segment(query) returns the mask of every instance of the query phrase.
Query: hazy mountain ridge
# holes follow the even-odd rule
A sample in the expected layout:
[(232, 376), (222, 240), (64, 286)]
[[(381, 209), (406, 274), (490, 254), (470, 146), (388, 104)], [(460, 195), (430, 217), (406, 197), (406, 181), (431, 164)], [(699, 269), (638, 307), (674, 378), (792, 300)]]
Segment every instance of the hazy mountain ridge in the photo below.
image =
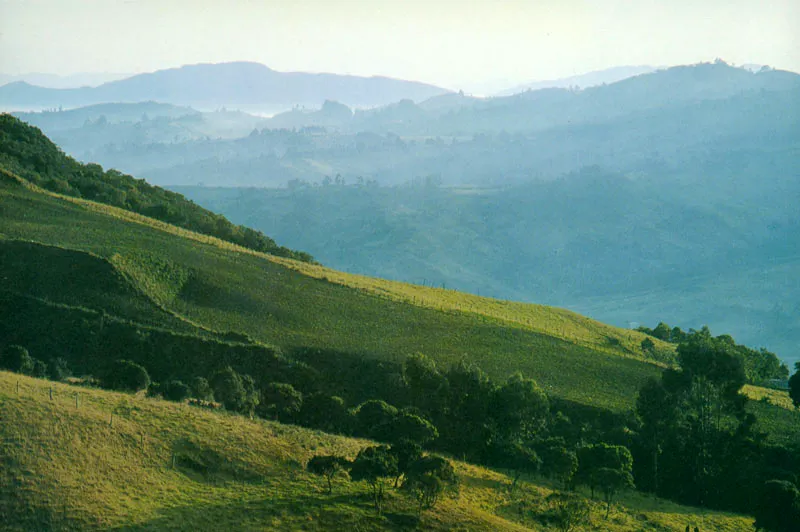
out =
[(298, 72), (278, 72), (258, 63), (235, 62), (215, 64), (199, 64), (135, 75), (125, 79), (108, 82), (96, 87), (69, 89), (50, 89), (34, 86), (24, 82), (11, 83), (0, 88), (0, 105), (7, 107), (16, 105), (65, 106), (73, 107), (101, 103), (119, 103), (148, 101), (213, 108), (238, 105), (265, 106), (319, 105), (326, 99), (338, 100), (356, 106), (376, 106), (406, 98), (420, 100), (449, 91), (428, 84), (382, 77), (364, 77), (321, 73), (317, 74)]
[(517, 94), (522, 92), (547, 88), (570, 88), (575, 87), (582, 89), (598, 85), (615, 83), (627, 78), (656, 71), (657, 67), (645, 65), (637, 66), (618, 66), (567, 77), (549, 80), (533, 81), (500, 91), (494, 96), (507, 96)]

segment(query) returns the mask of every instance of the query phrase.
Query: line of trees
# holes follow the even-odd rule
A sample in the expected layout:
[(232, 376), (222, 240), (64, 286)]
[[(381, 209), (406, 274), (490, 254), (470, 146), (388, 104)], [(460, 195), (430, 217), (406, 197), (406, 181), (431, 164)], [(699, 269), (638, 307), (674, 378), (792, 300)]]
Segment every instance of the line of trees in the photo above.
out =
[[(789, 375), (789, 369), (785, 364), (781, 363), (777, 355), (763, 348), (755, 349), (739, 344), (729, 335), (721, 335), (716, 337), (730, 346), (732, 352), (742, 361), (746, 379), (749, 384), (761, 384), (772, 379), (786, 379)], [(669, 343), (678, 344), (690, 341), (692, 337), (698, 335), (705, 336), (710, 335), (710, 330), (705, 326), (699, 330), (691, 329), (687, 332), (683, 331), (680, 327), (671, 327), (664, 322), (660, 322), (653, 330), (642, 325), (636, 330)], [(649, 339), (644, 339), (641, 344), (642, 350), (647, 351), (655, 349), (655, 343)]]
[(677, 349), (679, 368), (665, 370), (660, 379), (652, 379), (641, 388), (636, 404), (636, 412), (641, 422), (634, 450), (638, 456), (636, 474), (640, 488), (688, 504), (744, 512), (757, 511), (755, 502), (761, 499), (768, 482), (775, 480), (796, 483), (800, 469), (800, 457), (794, 449), (767, 443), (763, 434), (758, 431), (756, 416), (746, 410), (747, 398), (740, 392), (747, 380), (744, 363), (737, 345), (726, 337), (715, 337), (705, 328), (687, 336)]
[[(478, 367), (465, 359), (442, 371), (431, 358), (421, 354), (409, 355), (400, 368), (398, 386), (354, 406), (318, 387), (322, 384), (335, 385), (318, 376), (310, 380), (306, 372), (288, 371), (290, 360), (254, 376), (226, 365), (208, 373), (151, 383), (147, 368), (141, 363), (123, 359), (97, 369), (100, 382), (107, 387), (130, 390), (148, 389), (151, 394), (174, 400), (216, 401), (227, 410), (315, 428), (329, 432), (368, 437), (395, 448), (402, 469), (411, 463), (415, 448), (442, 451), (475, 462), (509, 470), (512, 493), (523, 476), (537, 473), (552, 479), (568, 490), (581, 485), (604, 498), (607, 514), (620, 491), (636, 485), (639, 489), (689, 504), (756, 514), (769, 482), (786, 482), (795, 487), (800, 473), (799, 446), (770, 444), (759, 430), (756, 417), (746, 409), (747, 398), (740, 392), (747, 379), (739, 347), (726, 337), (713, 337), (707, 328), (689, 334), (677, 348), (677, 366), (644, 384), (637, 397), (635, 416), (602, 416), (595, 410), (571, 410), (572, 420), (559, 407), (564, 404), (549, 399), (536, 382), (516, 373), (500, 384), (493, 381)], [(34, 374), (35, 363), (24, 347), (7, 346), (0, 357), (0, 367)], [(69, 366), (55, 359), (48, 364), (38, 364), (40, 377), (44, 367), (69, 374)], [(791, 395), (797, 405), (798, 374), (791, 378)], [(406, 480), (404, 468), (395, 475), (395, 485)], [(164, 376), (162, 368), (155, 375)]]

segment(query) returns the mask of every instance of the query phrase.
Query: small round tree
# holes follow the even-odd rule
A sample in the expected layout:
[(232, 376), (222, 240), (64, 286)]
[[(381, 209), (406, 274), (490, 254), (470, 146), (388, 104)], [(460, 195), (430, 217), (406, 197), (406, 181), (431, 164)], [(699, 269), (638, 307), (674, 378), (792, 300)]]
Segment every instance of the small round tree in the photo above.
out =
[(546, 498), (549, 508), (547, 514), (548, 520), (561, 532), (572, 532), (589, 522), (590, 512), (590, 507), (588, 503), (585, 499), (574, 494), (554, 492)]
[(398, 414), (398, 409), (382, 400), (369, 400), (359, 405), (356, 411), (356, 427), (359, 434), (370, 437), (375, 437), (379, 428), (391, 422)]
[(199, 376), (194, 376), (189, 384), (191, 391), (191, 396), (202, 401), (212, 401), (214, 398), (212, 389), (207, 379)]
[(323, 393), (315, 393), (306, 397), (303, 402), (298, 415), (299, 420), (303, 425), (329, 432), (337, 433), (346, 431), (348, 423), (348, 413), (344, 401), (340, 397), (334, 396), (329, 396)]
[(629, 471), (602, 467), (596, 470), (595, 475), (596, 485), (603, 495), (606, 506), (606, 512), (605, 517), (608, 518), (611, 504), (618, 493), (626, 489), (634, 487), (633, 478)]
[(406, 480), (403, 484), (403, 489), (413, 494), (418, 503), (418, 512), (421, 513), (424, 508), (432, 508), (446, 489), (455, 489), (458, 484), (458, 478), (451, 463), (447, 460), (438, 456), (426, 456), (415, 461), (409, 468)]
[(353, 481), (366, 481), (371, 487), (375, 509), (380, 514), (382, 510), (384, 495), (384, 482), (387, 477), (395, 477), (398, 471), (396, 458), (389, 452), (389, 448), (385, 446), (375, 446), (362, 449), (353, 462), (350, 471), (350, 476)]
[(290, 384), (284, 383), (270, 382), (261, 391), (261, 401), (258, 414), (263, 418), (278, 420), (285, 423), (294, 421), (301, 409), (303, 402), (303, 395)]
[(377, 439), (394, 443), (404, 440), (412, 441), (420, 445), (424, 445), (435, 439), (439, 436), (438, 431), (434, 425), (424, 418), (410, 413), (402, 413), (388, 422), (376, 428), (372, 433)]
[(178, 380), (168, 382), (163, 392), (164, 398), (173, 401), (180, 402), (190, 396), (191, 391), (188, 385)]
[(226, 410), (235, 411), (239, 411), (244, 408), (246, 396), (245, 388), (241, 376), (229, 366), (213, 374), (210, 382), (213, 394), (217, 401), (221, 402)]
[(406, 440), (401, 440), (391, 446), (390, 453), (397, 459), (398, 469), (398, 473), (395, 479), (394, 486), (396, 489), (400, 480), (403, 475), (407, 476), (412, 465), (423, 456), (422, 449), (420, 445), (412, 441)]
[(568, 450), (562, 446), (550, 446), (543, 451), (542, 473), (549, 477), (560, 481), (565, 488), (567, 487), (578, 468), (578, 460), (576, 454)]
[(147, 388), (150, 383), (150, 378), (145, 368), (137, 363), (127, 360), (117, 360), (109, 367), (103, 380), (105, 387), (117, 390), (133, 391), (135, 392)]
[(339, 473), (343, 471), (350, 463), (346, 458), (333, 455), (318, 455), (311, 458), (307, 464), (306, 469), (313, 474), (323, 476), (327, 479), (328, 487), (328, 493), (332, 494), (332, 479)]

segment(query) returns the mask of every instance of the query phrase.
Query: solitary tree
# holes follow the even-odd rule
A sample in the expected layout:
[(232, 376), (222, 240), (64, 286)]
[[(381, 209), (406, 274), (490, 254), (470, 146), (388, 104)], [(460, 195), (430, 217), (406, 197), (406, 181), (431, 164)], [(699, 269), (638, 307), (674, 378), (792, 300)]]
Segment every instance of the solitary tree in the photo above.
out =
[(542, 473), (561, 482), (564, 487), (567, 487), (578, 468), (578, 460), (576, 454), (568, 450), (562, 446), (550, 446), (545, 449), (542, 456)]
[(548, 515), (549, 519), (558, 530), (562, 532), (571, 532), (588, 523), (590, 513), (590, 509), (589, 505), (585, 499), (574, 494), (554, 492), (546, 498), (549, 508)]
[(655, 349), (655, 344), (651, 338), (644, 338), (641, 343), (641, 347), (643, 354), (647, 355), (652, 353)]
[(366, 481), (371, 487), (375, 509), (380, 515), (384, 498), (384, 482), (387, 477), (396, 477), (398, 471), (396, 458), (389, 451), (387, 446), (366, 447), (360, 451), (351, 465), (350, 476), (353, 481)]
[(589, 487), (593, 499), (596, 488), (600, 488), (600, 470), (607, 469), (618, 471), (624, 476), (630, 476), (633, 466), (633, 459), (629, 450), (625, 446), (609, 445), (603, 442), (578, 449), (578, 469), (576, 475), (576, 481)]
[(451, 463), (446, 459), (436, 456), (427, 456), (418, 459), (410, 466), (406, 480), (403, 485), (403, 489), (413, 494), (418, 503), (418, 512), (421, 513), (424, 508), (433, 508), (444, 491), (449, 488), (455, 488), (459, 482)]
[(306, 466), (307, 470), (313, 474), (323, 476), (327, 479), (328, 487), (328, 494), (332, 493), (332, 479), (346, 468), (349, 462), (346, 458), (332, 455), (318, 455), (311, 458)]
[(500, 441), (493, 444), (488, 451), (488, 458), (492, 465), (509, 469), (512, 474), (512, 482), (509, 488), (510, 493), (514, 493), (520, 478), (524, 473), (534, 473), (539, 470), (542, 462), (535, 451), (517, 442)]
[(43, 361), (39, 359), (33, 359), (33, 368), (29, 375), (39, 378), (46, 378), (48, 374), (48, 369), (47, 364)]
[(412, 465), (422, 457), (422, 449), (420, 445), (410, 440), (401, 440), (391, 446), (390, 453), (397, 459), (398, 473), (393, 484), (396, 489), (401, 477), (408, 474)]
[(608, 518), (611, 504), (618, 493), (625, 489), (634, 487), (633, 478), (630, 472), (625, 470), (602, 467), (595, 472), (595, 481), (598, 488), (601, 492), (606, 503), (606, 513), (605, 517)]
[(420, 353), (407, 357), (403, 364), (402, 371), (402, 378), (408, 392), (410, 402), (424, 411), (430, 413), (438, 412), (442, 407), (447, 393), (448, 381), (438, 370), (434, 360)]

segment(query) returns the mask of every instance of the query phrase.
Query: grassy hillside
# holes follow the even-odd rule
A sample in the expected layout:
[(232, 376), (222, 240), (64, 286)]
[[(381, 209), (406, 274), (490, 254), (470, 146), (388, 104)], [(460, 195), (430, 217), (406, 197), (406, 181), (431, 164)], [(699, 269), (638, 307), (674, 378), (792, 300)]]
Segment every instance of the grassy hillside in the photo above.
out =
[[(352, 276), (252, 252), (218, 240), (179, 229), (119, 209), (82, 200), (55, 195), (8, 181), (0, 189), (3, 211), (0, 220), (0, 234), (8, 240), (23, 240), (85, 253), (72, 267), (70, 287), (51, 282), (37, 288), (37, 297), (64, 303), (63, 290), (72, 291), (71, 286), (92, 284), (95, 266), (112, 264), (120, 276), (155, 303), (152, 320), (160, 319), (156, 305), (194, 324), (213, 330), (241, 332), (260, 342), (289, 350), (326, 349), (352, 359), (397, 364), (410, 354), (423, 351), (444, 366), (466, 357), (499, 380), (518, 370), (538, 380), (550, 395), (621, 412), (631, 407), (636, 390), (643, 380), (658, 373), (659, 367), (641, 357), (639, 333), (608, 327), (568, 312), (545, 307), (512, 304), (445, 291)], [(104, 292), (110, 299), (93, 303), (111, 313), (114, 290)], [(45, 253), (39, 248), (14, 244), (19, 252)]]
[[(502, 473), (456, 462), (462, 485), (457, 496), (444, 499), (417, 522), (413, 502), (391, 489), (383, 516), (376, 515), (368, 499), (366, 485), (338, 478), (332, 496), (326, 493), (325, 480), (305, 473), (303, 466), (313, 454), (338, 453), (353, 457), (367, 442), (265, 421), (255, 421), (180, 404), (50, 382), (0, 371), (0, 529), (12, 531), (35, 530), (394, 530), (453, 530), (552, 530), (541, 523), (546, 497), (554, 488), (546, 482), (529, 478), (512, 498), (508, 493), (509, 478)], [(751, 530), (752, 518), (703, 511), (629, 493), (605, 520), (600, 503), (592, 503), (591, 523), (584, 529), (615, 532), (649, 530), (682, 530), (687, 523), (708, 530), (728, 532)]]
[[(0, 299), (5, 321), (37, 357), (46, 358), (70, 332), (68, 324), (97, 322), (98, 311), (131, 322), (122, 336), (137, 339), (154, 333), (172, 346), (174, 363), (166, 364), (157, 348), (140, 361), (159, 368), (158, 380), (187, 379), (226, 363), (239, 363), (242, 370), (258, 376), (274, 370), (276, 349), (305, 362), (330, 378), (327, 389), (352, 403), (373, 397), (395, 381), (401, 362), (411, 353), (423, 352), (445, 367), (464, 358), (477, 364), (499, 382), (517, 370), (537, 380), (551, 398), (619, 413), (631, 411), (638, 388), (649, 377), (658, 375), (661, 363), (644, 358), (638, 345), (644, 337), (638, 332), (611, 327), (561, 309), (496, 300), (457, 292), (346, 274), (319, 266), (265, 255), (109, 206), (47, 192), (8, 176), (0, 185), (0, 254), (13, 260), (2, 260), (2, 274), (9, 281), (4, 288), (19, 292), (15, 297), (35, 296), (26, 316), (52, 316), (48, 331), (64, 331), (49, 339), (34, 322), (26, 333), (12, 320), (18, 304)], [(777, 442), (791, 442), (800, 432), (794, 411), (776, 406), (776, 401), (753, 401), (751, 409), (758, 412), (762, 427)], [(257, 345), (236, 348), (216, 343), (232, 331), (236, 340)], [(101, 357), (119, 350), (111, 341), (93, 345)], [(660, 356), (669, 359), (674, 345), (658, 343)], [(153, 325), (171, 332), (146, 332)], [(758, 400), (763, 393), (754, 388), (750, 396)], [(209, 338), (198, 345), (191, 337)], [(77, 351), (86, 352), (85, 342)]]

